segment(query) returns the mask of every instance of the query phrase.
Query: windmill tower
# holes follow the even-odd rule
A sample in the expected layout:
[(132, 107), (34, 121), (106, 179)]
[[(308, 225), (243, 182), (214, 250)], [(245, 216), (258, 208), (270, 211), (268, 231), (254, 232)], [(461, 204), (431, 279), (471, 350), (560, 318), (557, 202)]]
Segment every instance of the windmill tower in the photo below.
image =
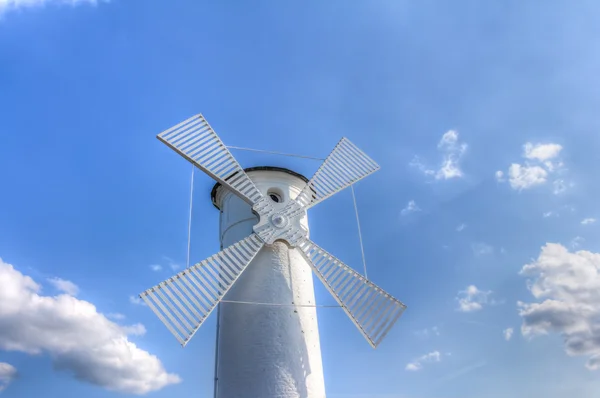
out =
[(160, 140), (217, 181), (211, 195), (214, 205), (221, 210), (220, 229), (221, 251), (147, 290), (139, 295), (184, 347), (219, 302), (217, 357), (215, 392), (216, 398), (324, 398), (325, 391), (314, 294), (312, 272), (318, 277), (374, 349), (381, 341), (406, 308), (406, 306), (310, 240), (307, 216), (308, 209), (379, 169), (377, 164), (345, 138), (340, 141), (310, 180), (287, 169), (264, 167), (243, 170), (202, 115), (197, 115), (157, 135)]

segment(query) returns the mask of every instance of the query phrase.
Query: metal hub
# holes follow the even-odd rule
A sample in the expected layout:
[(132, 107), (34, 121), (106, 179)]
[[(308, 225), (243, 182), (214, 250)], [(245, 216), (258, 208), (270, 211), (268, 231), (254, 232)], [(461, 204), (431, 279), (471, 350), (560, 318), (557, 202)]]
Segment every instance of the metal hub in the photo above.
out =
[(285, 227), (289, 222), (288, 218), (283, 214), (279, 213), (278, 213), (271, 216), (271, 222), (276, 228), (281, 229)]

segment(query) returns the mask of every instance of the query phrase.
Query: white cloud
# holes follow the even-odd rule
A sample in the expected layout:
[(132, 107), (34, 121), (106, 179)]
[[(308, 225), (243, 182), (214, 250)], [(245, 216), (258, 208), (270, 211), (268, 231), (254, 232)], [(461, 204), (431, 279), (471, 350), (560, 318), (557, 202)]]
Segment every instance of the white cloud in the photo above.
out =
[(29, 7), (37, 7), (44, 6), (48, 4), (63, 4), (75, 6), (81, 4), (95, 4), (98, 2), (95, 0), (0, 0), (0, 14), (6, 11)]
[(170, 270), (176, 271), (182, 267), (172, 259), (166, 256), (163, 256), (163, 260), (165, 260), (168, 264), (168, 266), (172, 269)]
[(512, 340), (511, 339), (513, 335), (514, 329), (512, 328), (508, 328), (504, 330), (503, 329), (503, 334), (506, 341)]
[(547, 211), (542, 214), (544, 218), (547, 218), (553, 216), (557, 216), (558, 214), (552, 211)]
[(459, 292), (456, 298), (459, 304), (458, 311), (463, 312), (471, 312), (481, 310), (485, 304), (491, 304), (488, 299), (489, 295), (493, 292), (489, 291), (483, 291), (479, 290), (476, 286), (470, 285), (463, 291), (459, 291)]
[(456, 227), (456, 231), (459, 232), (463, 231), (466, 227), (466, 224), (464, 223), (462, 223)]
[(130, 303), (132, 304), (145, 306), (146, 305), (144, 301), (138, 296), (136, 296), (130, 295), (129, 298)]
[(128, 335), (140, 335), (146, 332), (142, 324), (123, 326), (109, 320), (90, 303), (65, 294), (53, 297), (40, 295), (41, 287), (31, 278), (18, 271), (11, 265), (0, 261), (0, 349), (35, 354), (46, 352), (52, 357), (56, 369), (67, 370), (80, 380), (103, 387), (109, 390), (129, 394), (144, 394), (181, 381), (178, 375), (167, 373), (157, 357), (139, 348), (128, 339)]
[(0, 393), (17, 377), (17, 371), (15, 367), (7, 363), (0, 362)]
[[(553, 143), (539, 144), (533, 144), (528, 142), (523, 145), (523, 158), (527, 160), (523, 164), (517, 163), (512, 163), (509, 167), (506, 178), (504, 172), (499, 170), (495, 174), (496, 179), (500, 182), (508, 181), (512, 189), (521, 191), (522, 190), (545, 184), (551, 175), (564, 172), (563, 162), (559, 160), (554, 160), (560, 153), (562, 149), (561, 145)], [(563, 179), (556, 179), (553, 183), (553, 192), (558, 195), (566, 190), (567, 185)]]
[(441, 355), (439, 351), (433, 351), (418, 358), (411, 362), (406, 365), (405, 370), (410, 371), (417, 371), (422, 369), (424, 364), (428, 363), (441, 362)]
[(55, 277), (56, 278), (49, 278), (48, 281), (54, 288), (62, 292), (70, 295), (75, 297), (79, 293), (79, 289), (77, 285), (70, 281)]
[(581, 224), (585, 225), (592, 224), (596, 222), (596, 219), (594, 218), (586, 218), (581, 221)]
[(548, 172), (539, 166), (524, 166), (514, 163), (510, 165), (508, 173), (509, 177), (509, 182), (512, 189), (519, 190), (528, 189), (537, 185), (544, 184), (547, 180)]
[(476, 243), (472, 244), (472, 250), (474, 254), (475, 255), (479, 256), (492, 254), (494, 252), (494, 248), (490, 245), (485, 243), (479, 242), (480, 243)]
[(543, 144), (539, 143), (534, 145), (528, 141), (523, 147), (524, 152), (523, 157), (530, 159), (534, 159), (542, 162), (547, 161), (554, 158), (559, 155), (560, 151), (562, 150), (562, 146), (558, 144), (553, 143)]
[(584, 356), (588, 358), (587, 367), (592, 370), (600, 369), (600, 254), (587, 251), (570, 252), (563, 245), (548, 242), (542, 249), (537, 259), (523, 267), (520, 274), (529, 277), (528, 287), (536, 302), (530, 303), (518, 302), (519, 313), (523, 320), (521, 331), (524, 336), (531, 337), (548, 334), (553, 332), (560, 334), (565, 345), (565, 352), (571, 356)]
[(441, 179), (445, 180), (455, 178), (459, 178), (463, 176), (463, 173), (460, 167), (460, 162), (468, 147), (467, 143), (460, 143), (458, 131), (450, 130), (444, 133), (437, 146), (438, 150), (442, 153), (442, 162), (437, 170), (432, 169), (425, 166), (418, 156), (415, 156), (409, 164), (411, 167), (415, 167), (425, 174), (434, 177), (439, 180)]
[(401, 210), (400, 214), (402, 215), (400, 216), (406, 216), (412, 213), (417, 212), (422, 210), (417, 206), (415, 201), (414, 200), (410, 200), (405, 208)]
[(569, 244), (569, 245), (571, 249), (576, 249), (580, 247), (585, 241), (585, 239), (584, 238), (580, 236), (575, 236), (577, 237), (573, 238)]
[(553, 182), (553, 193), (556, 195), (558, 195), (566, 191), (567, 187), (567, 186), (564, 180), (562, 179), (558, 179)]
[(158, 264), (153, 264), (149, 266), (151, 270), (156, 272), (162, 270), (162, 266)]

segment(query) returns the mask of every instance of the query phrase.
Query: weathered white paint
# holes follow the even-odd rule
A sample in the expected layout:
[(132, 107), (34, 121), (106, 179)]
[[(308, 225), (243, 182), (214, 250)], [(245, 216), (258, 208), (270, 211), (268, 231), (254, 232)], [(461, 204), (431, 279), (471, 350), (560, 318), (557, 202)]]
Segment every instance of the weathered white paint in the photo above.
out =
[[(316, 307), (272, 306), (222, 303), (220, 310), (218, 345), (217, 398), (325, 398), (325, 392)], [(227, 300), (282, 304), (315, 304), (312, 270), (297, 249), (290, 249), (284, 242), (277, 242), (273, 245), (264, 247), (234, 285), (225, 298)], [(221, 187), (217, 193), (215, 202), (221, 210), (221, 245), (227, 247), (252, 233), (252, 227), (258, 220), (252, 213), (250, 206), (229, 191)], [(264, 194), (273, 189), (285, 200), (296, 197), (306, 183), (296, 176), (280, 171), (260, 171), (247, 172), (258, 188)], [(301, 223), (308, 229), (308, 221), (305, 215)]]

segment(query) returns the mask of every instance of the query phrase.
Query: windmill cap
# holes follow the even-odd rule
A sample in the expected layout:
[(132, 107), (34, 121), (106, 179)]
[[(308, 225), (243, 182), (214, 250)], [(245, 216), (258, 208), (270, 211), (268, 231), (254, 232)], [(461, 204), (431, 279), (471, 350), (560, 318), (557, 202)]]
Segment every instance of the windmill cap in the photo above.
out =
[[(245, 168), (244, 170), (246, 173), (254, 171), (274, 171), (286, 173), (298, 178), (302, 180), (306, 183), (309, 182), (308, 178), (300, 174), (289, 169), (280, 167), (272, 166), (259, 166), (255, 167)], [(221, 187), (221, 182), (216, 182), (211, 191), (211, 201), (216, 208), (220, 210), (220, 209), (216, 202), (216, 197), (218, 189)]]

